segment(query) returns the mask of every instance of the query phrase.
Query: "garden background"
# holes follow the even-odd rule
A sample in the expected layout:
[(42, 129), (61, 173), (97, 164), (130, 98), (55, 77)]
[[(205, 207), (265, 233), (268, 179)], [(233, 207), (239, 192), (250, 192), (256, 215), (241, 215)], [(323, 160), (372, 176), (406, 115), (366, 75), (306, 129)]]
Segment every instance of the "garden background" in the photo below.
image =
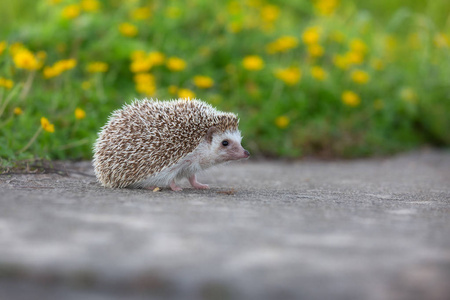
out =
[(188, 1), (88, 0), (15, 0), (0, 2), (0, 159), (11, 160), (35, 158), (62, 159), (90, 159), (97, 133), (112, 111), (137, 98), (151, 97), (160, 99), (199, 98), (221, 109), (239, 114), (244, 146), (254, 155), (297, 157), (313, 155), (324, 157), (354, 157), (391, 154), (425, 145), (448, 147), (450, 142), (450, 6), (447, 0), (419, 1), (384, 0), (355, 1), (335, 0), (295, 1), (267, 1), (261, 0), (227, 1), (192, 0)]

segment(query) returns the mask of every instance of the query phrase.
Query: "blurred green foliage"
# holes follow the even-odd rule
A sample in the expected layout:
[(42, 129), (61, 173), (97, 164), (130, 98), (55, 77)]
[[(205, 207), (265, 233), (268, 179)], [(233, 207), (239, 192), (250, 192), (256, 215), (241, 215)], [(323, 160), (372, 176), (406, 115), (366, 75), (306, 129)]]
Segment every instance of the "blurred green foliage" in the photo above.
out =
[(256, 155), (298, 157), (309, 155), (332, 157), (353, 157), (390, 154), (424, 145), (450, 146), (450, 18), (447, 0), (423, 1), (349, 1), (327, 0), (303, 1), (221, 1), (193, 0), (189, 1), (89, 0), (14, 0), (0, 3), (0, 158), (23, 159), (34, 157), (57, 159), (90, 159), (97, 133), (113, 110), (136, 98), (151, 97), (162, 99), (197, 97), (223, 110), (239, 113), (244, 146)]

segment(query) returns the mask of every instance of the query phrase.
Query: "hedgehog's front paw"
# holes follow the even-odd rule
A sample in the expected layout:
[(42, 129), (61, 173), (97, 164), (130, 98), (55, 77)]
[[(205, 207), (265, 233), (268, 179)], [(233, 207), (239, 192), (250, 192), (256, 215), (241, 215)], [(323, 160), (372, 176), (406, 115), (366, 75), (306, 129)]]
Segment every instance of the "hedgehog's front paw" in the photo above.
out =
[(181, 191), (182, 189), (182, 188), (176, 185), (175, 182), (176, 181), (172, 181), (170, 184), (170, 187), (172, 191)]

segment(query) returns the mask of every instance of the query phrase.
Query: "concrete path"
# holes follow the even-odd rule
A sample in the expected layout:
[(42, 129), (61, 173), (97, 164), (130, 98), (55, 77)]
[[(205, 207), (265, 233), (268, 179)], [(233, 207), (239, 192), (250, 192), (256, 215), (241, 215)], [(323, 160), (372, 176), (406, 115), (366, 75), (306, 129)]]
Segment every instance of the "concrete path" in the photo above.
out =
[[(251, 161), (219, 167), (199, 176), (199, 181), (210, 184), (211, 190), (198, 191), (187, 188), (177, 193), (167, 190), (156, 192), (128, 189), (116, 190), (99, 187), (94, 178), (74, 173), (69, 177), (53, 174), (0, 176), (0, 299), (350, 299), (450, 299), (450, 151), (423, 150), (390, 158), (332, 162), (316, 161), (285, 162), (275, 161)], [(92, 173), (89, 163), (68, 164), (69, 169)]]

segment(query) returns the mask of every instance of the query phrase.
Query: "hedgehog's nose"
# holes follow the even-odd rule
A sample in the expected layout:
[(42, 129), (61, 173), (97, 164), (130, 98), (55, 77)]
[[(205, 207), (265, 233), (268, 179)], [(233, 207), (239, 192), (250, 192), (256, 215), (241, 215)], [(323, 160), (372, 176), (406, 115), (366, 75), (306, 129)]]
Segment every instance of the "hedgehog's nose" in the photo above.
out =
[(247, 159), (250, 155), (249, 151), (245, 150), (244, 149), (244, 154)]

